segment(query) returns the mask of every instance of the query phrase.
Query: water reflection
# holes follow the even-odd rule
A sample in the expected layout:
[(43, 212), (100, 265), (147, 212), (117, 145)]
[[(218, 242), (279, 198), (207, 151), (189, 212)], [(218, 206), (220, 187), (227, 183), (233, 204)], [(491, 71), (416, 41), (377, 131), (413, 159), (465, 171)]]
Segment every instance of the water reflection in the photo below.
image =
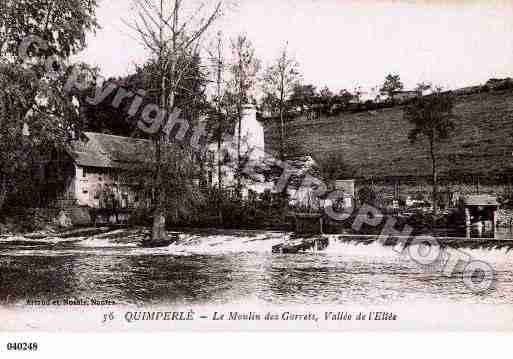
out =
[[(362, 245), (333, 242), (326, 252), (295, 254), (270, 254), (270, 240), (262, 240), (258, 250), (258, 240), (246, 243), (250, 250), (244, 250), (245, 239), (233, 239), (226, 240), (227, 251), (223, 251), (223, 239), (212, 239), (211, 254), (205, 240), (201, 245), (163, 250), (142, 250), (132, 246), (75, 247), (58, 250), (1, 250), (0, 255), (0, 304), (24, 303), (28, 300), (83, 299), (110, 300), (119, 303), (145, 304), (202, 303), (218, 304), (240, 302), (264, 302), (276, 304), (309, 304), (322, 303), (327, 304), (414, 303), (420, 301), (513, 303), (513, 254), (505, 249), (488, 249), (480, 248), (467, 250), (473, 257), (491, 263), (497, 272), (498, 284), (496, 289), (479, 295), (472, 293), (464, 285), (460, 271), (446, 277), (437, 269), (428, 270), (377, 243)], [(233, 251), (239, 245), (240, 252)]]

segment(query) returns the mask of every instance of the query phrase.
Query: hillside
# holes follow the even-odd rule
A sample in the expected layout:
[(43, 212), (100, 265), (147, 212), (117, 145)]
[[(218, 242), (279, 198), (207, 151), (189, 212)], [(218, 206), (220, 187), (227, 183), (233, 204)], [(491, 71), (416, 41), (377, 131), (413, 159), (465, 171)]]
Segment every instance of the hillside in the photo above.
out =
[[(286, 123), (286, 133), (290, 144), (303, 154), (310, 154), (316, 159), (334, 152), (341, 152), (347, 165), (351, 167), (359, 178), (376, 178), (412, 176), (427, 176), (431, 171), (426, 142), (420, 142), (413, 145), (409, 144), (408, 135), (411, 125), (403, 119), (403, 111), (401, 106), (356, 113), (345, 113), (332, 117), (322, 117), (316, 120), (298, 118)], [(452, 138), (441, 146), (439, 150), (440, 176), (445, 177), (478, 176), (486, 178), (504, 179), (504, 175), (513, 175), (513, 90), (486, 92), (457, 96), (455, 104), (455, 113), (458, 117), (455, 121), (456, 129)], [(266, 151), (274, 151), (278, 148), (279, 130), (276, 123), (271, 125), (268, 121), (265, 127), (265, 139)]]

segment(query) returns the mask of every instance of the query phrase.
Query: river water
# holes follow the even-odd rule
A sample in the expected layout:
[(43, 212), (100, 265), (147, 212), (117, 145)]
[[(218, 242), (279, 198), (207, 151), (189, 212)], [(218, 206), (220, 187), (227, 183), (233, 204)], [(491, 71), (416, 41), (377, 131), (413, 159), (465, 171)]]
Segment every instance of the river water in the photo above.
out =
[(122, 229), (115, 232), (86, 238), (75, 238), (76, 242), (53, 248), (17, 247), (0, 242), (0, 304), (25, 304), (30, 300), (89, 299), (113, 301), (117, 304), (220, 304), (257, 302), (275, 304), (398, 304), (422, 302), (445, 303), (455, 302), (501, 304), (513, 303), (513, 252), (505, 249), (462, 249), (466, 254), (490, 264), (496, 272), (497, 282), (492, 289), (479, 293), (472, 293), (464, 283), (461, 269), (446, 277), (439, 268), (421, 266), (406, 255), (402, 255), (376, 241), (369, 244), (355, 243), (342, 243), (333, 236), (327, 250), (297, 254), (271, 254), (271, 247), (284, 239), (288, 234), (276, 232), (246, 232), (218, 235), (182, 234), (180, 244), (164, 248), (141, 248), (136, 245), (137, 234)]

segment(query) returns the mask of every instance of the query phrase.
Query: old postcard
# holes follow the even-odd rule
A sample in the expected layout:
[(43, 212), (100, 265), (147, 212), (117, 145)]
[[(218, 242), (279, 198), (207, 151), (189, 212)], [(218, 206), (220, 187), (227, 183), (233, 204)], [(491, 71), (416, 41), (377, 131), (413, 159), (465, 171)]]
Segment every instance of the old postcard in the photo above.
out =
[[(353, 331), (462, 330), (512, 331), (513, 315), (513, 5), (510, 1), (402, 0), (389, 1), (153, 0), (3, 0), (0, 5), (0, 332), (12, 334), (45, 332), (76, 333), (210, 331)], [(38, 351), (38, 342), (10, 341), (2, 351)]]

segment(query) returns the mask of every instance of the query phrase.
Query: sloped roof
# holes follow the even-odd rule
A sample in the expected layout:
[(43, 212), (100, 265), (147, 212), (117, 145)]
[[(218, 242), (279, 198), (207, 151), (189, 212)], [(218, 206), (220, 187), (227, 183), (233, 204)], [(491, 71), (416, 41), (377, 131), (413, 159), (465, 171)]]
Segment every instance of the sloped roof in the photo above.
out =
[(83, 132), (83, 139), (73, 142), (67, 151), (70, 155), (79, 166), (111, 168), (128, 168), (136, 163), (148, 162), (152, 157), (152, 143), (147, 140), (90, 132)]

